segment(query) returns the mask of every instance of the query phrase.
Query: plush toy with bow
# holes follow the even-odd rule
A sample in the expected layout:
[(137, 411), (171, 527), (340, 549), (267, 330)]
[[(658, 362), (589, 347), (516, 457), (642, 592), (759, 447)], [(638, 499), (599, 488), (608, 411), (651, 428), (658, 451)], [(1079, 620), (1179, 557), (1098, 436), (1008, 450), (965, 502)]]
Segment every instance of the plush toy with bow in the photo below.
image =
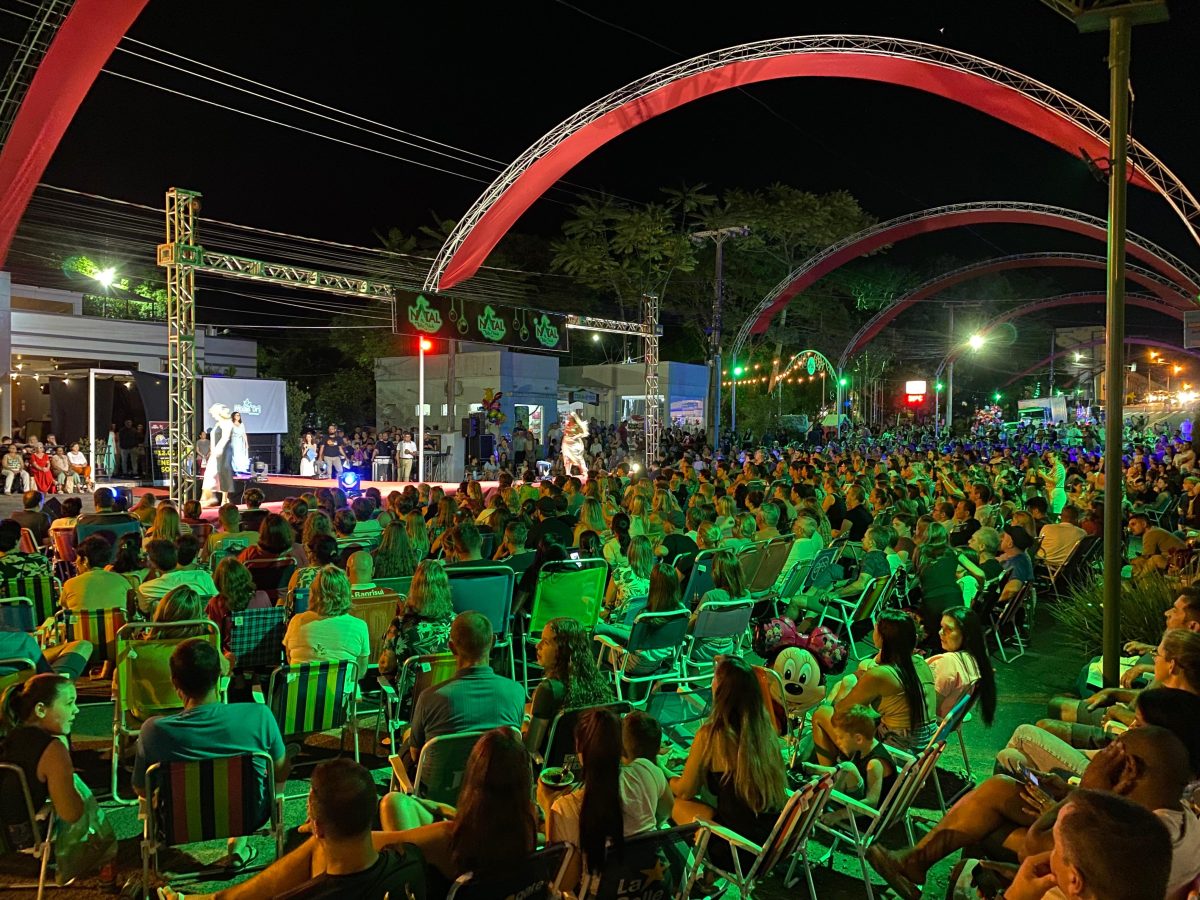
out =
[(503, 392), (495, 392), (490, 388), (486, 388), (482, 400), (482, 410), (485, 414), (486, 419), (490, 424), (498, 426), (503, 424), (507, 418), (505, 414), (501, 410), (501, 400), (503, 396)]

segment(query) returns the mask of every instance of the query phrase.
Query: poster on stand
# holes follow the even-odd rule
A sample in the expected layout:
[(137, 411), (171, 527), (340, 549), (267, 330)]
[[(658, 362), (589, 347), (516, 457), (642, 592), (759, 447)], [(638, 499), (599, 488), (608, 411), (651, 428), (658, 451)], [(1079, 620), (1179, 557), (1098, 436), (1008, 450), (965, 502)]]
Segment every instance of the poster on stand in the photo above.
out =
[(169, 425), (168, 421), (150, 421), (147, 423), (151, 450), (152, 477), (154, 481), (164, 481), (168, 478), (171, 465), (171, 457), (168, 434)]

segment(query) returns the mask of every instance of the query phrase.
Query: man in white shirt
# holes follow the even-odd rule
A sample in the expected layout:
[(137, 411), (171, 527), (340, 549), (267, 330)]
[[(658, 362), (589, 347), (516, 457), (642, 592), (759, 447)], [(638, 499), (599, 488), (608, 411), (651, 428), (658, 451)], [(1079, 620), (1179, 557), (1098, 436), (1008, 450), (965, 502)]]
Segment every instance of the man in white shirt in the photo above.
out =
[(1063, 565), (1076, 545), (1088, 533), (1078, 526), (1079, 509), (1070, 505), (1063, 508), (1059, 522), (1044, 525), (1040, 532), (1041, 542), (1038, 557), (1054, 567)]
[(417, 449), (416, 444), (411, 433), (405, 432), (398, 447), (399, 475), (399, 480), (403, 482), (410, 482)]

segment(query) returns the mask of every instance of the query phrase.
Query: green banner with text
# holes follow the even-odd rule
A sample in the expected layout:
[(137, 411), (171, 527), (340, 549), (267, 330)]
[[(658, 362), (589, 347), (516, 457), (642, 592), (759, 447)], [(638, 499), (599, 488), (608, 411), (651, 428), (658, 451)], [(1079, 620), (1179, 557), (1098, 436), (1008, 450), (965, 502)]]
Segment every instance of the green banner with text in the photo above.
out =
[(565, 315), (430, 294), (413, 294), (397, 289), (394, 314), (394, 331), (445, 340), (457, 340), (545, 351), (566, 352), (568, 348), (568, 332)]

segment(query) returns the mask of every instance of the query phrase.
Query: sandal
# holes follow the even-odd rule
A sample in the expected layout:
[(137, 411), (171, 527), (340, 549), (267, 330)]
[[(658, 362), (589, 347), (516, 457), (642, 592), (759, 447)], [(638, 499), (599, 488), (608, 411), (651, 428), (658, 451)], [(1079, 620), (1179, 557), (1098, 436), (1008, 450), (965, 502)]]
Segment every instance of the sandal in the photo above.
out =
[(245, 870), (258, 856), (258, 849), (252, 845), (247, 844), (240, 853), (236, 852), (229, 855), (229, 864), (225, 867), (232, 872), (237, 872)]

